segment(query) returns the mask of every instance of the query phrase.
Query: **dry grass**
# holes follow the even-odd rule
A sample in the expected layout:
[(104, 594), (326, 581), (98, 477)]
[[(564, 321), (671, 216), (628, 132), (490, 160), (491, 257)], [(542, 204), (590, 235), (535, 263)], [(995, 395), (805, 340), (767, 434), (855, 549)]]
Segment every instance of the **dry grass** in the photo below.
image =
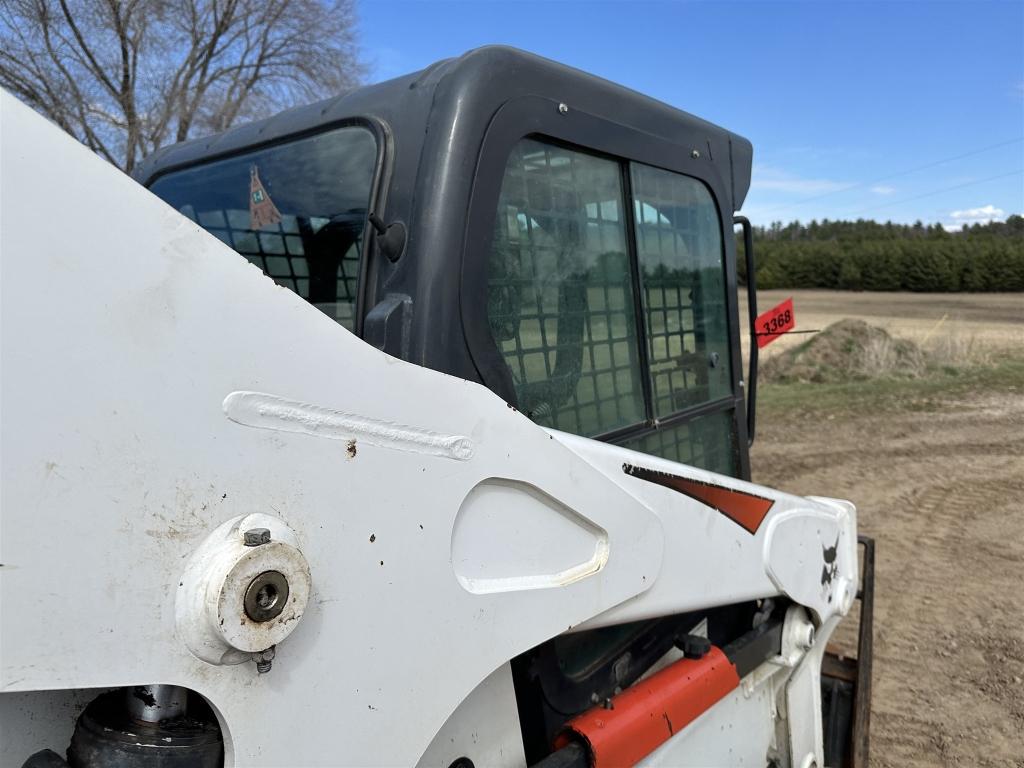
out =
[(999, 350), (990, 344), (983, 343), (975, 330), (970, 329), (957, 319), (949, 322), (940, 322), (935, 329), (924, 338), (920, 345), (932, 365), (943, 367), (963, 367), (973, 365), (989, 365)]
[(973, 329), (944, 316), (915, 341), (892, 334), (885, 329), (856, 318), (842, 318), (797, 345), (791, 345), (764, 360), (761, 368), (762, 380), (767, 383), (834, 383), (892, 378), (917, 378), (935, 373), (955, 373), (978, 367), (990, 367), (1003, 358), (1019, 356), (1020, 350), (995, 347), (980, 343)]
[(830, 383), (886, 377), (913, 377), (923, 375), (928, 370), (928, 356), (913, 342), (893, 337), (884, 330), (859, 319), (845, 318), (832, 324), (800, 345), (786, 350), (766, 360), (762, 369), (764, 382), (801, 382)]
[(866, 378), (876, 378), (888, 376), (903, 376), (916, 377), (925, 374), (928, 369), (928, 356), (917, 347), (908, 342), (887, 335), (870, 337), (858, 351), (855, 365), (857, 373)]

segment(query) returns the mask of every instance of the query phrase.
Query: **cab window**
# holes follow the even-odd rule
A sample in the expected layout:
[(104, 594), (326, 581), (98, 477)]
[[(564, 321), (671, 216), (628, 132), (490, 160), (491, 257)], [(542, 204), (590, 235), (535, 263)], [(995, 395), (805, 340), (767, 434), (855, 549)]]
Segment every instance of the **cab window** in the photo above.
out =
[[(540, 424), (591, 437), (611, 434), (616, 442), (641, 451), (731, 474), (736, 463), (723, 244), (718, 212), (708, 187), (696, 179), (645, 165), (625, 163), (530, 137), (516, 146), (507, 163), (500, 194), (489, 266), (487, 307), (490, 330), (512, 378), (520, 409)], [(721, 400), (721, 409), (698, 419), (674, 418), (692, 408)], [(627, 200), (627, 177), (633, 194)]]
[(637, 251), (644, 304), (654, 416), (662, 418), (702, 403), (728, 396), (732, 388), (726, 306), (726, 292), (721, 229), (715, 204), (706, 186), (694, 178), (634, 163), (631, 168), (636, 224)]
[(354, 330), (364, 227), (377, 160), (376, 140), (370, 131), (360, 126), (347, 126), (188, 168), (159, 177), (151, 186), (153, 192), (240, 253), (280, 285), (294, 291), (349, 330)]
[(488, 315), (491, 332), (511, 373), (520, 409), (540, 424), (579, 434), (594, 435), (643, 421), (645, 412), (636, 313), (627, 244), (623, 183), (617, 162), (527, 138), (516, 147), (508, 161), (501, 190), (489, 272)]

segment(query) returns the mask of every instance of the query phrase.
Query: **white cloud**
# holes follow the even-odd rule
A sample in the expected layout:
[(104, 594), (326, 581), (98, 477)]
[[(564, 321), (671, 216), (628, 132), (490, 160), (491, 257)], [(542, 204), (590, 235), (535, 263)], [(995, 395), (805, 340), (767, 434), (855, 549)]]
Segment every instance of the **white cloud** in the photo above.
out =
[(949, 214), (951, 218), (958, 220), (968, 220), (972, 222), (975, 220), (983, 220), (986, 222), (996, 219), (1001, 219), (1005, 218), (1005, 211), (990, 204), (982, 207), (953, 211)]
[(963, 227), (975, 224), (986, 224), (995, 221), (1003, 221), (1006, 217), (1005, 211), (991, 204), (984, 206), (960, 210), (956, 210), (949, 213), (948, 217), (954, 221), (942, 224), (947, 231), (954, 232), (960, 231)]
[(875, 185), (870, 188), (873, 193), (877, 195), (886, 196), (891, 195), (896, 192), (895, 188), (887, 185)]
[(818, 178), (808, 178), (780, 169), (762, 165), (755, 165), (753, 169), (751, 188), (758, 190), (773, 191), (806, 195), (819, 194), (838, 191), (850, 187), (850, 183)]

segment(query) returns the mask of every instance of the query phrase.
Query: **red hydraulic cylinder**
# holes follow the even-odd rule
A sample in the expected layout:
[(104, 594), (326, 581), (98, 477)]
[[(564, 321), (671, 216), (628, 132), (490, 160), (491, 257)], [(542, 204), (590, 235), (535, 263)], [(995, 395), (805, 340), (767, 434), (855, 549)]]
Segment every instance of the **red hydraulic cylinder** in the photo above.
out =
[(556, 749), (564, 746), (575, 738), (584, 741), (590, 755), (590, 768), (621, 768), (634, 765), (720, 700), (740, 684), (736, 668), (719, 648), (713, 647), (700, 659), (681, 659), (646, 679), (639, 681), (620, 694), (612, 698), (609, 705), (599, 705), (568, 722), (555, 741)]

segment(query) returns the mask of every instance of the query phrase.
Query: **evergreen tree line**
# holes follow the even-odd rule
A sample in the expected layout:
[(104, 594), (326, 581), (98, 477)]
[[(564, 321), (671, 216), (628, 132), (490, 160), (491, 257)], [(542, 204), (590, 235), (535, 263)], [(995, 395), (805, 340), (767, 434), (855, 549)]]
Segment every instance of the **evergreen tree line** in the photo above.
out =
[[(1006, 221), (968, 226), (958, 232), (948, 232), (940, 225), (878, 223), (874, 221), (813, 221), (806, 225), (796, 222), (786, 225), (777, 222), (768, 227), (754, 227), (754, 242), (758, 288), (818, 288), (848, 290), (934, 292), (973, 291), (977, 292), (1024, 291), (1024, 217), (1011, 215)], [(740, 242), (739, 272), (741, 285), (746, 283), (746, 271)]]

